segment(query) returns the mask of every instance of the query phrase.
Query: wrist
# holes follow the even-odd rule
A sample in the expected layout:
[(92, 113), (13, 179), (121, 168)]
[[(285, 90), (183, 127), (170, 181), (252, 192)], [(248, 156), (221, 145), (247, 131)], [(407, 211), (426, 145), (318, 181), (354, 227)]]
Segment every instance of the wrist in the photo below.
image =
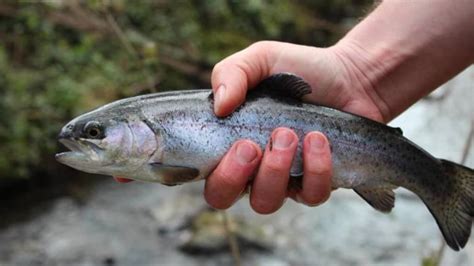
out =
[(390, 102), (386, 101), (383, 94), (380, 93), (381, 85), (385, 79), (411, 57), (414, 54), (407, 50), (398, 50), (392, 49), (387, 43), (381, 42), (369, 47), (364, 46), (356, 40), (348, 38), (343, 38), (335, 45), (329, 48), (342, 65), (344, 78), (346, 82), (345, 87), (353, 93), (360, 95), (365, 95), (376, 108), (381, 116), (379, 120), (386, 122), (390, 121), (394, 116)]
[(454, 76), (472, 63), (474, 58), (474, 29), (472, 25), (472, 17), (474, 13), (474, 7), (466, 2), (458, 6), (444, 1), (434, 1), (431, 5), (423, 1), (417, 2), (384, 1), (365, 19), (352, 30), (332, 48), (344, 64), (350, 79), (364, 89), (383, 114), (384, 121), (389, 121), (418, 100)]

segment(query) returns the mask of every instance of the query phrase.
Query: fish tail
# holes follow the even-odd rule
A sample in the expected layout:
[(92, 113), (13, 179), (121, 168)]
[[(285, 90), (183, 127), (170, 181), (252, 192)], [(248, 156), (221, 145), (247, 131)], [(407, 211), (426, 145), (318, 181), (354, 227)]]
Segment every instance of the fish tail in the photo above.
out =
[(435, 195), (430, 200), (423, 199), (428, 208), (435, 218), (447, 244), (453, 249), (457, 251), (463, 248), (466, 244), (470, 236), (474, 215), (474, 170), (446, 160), (441, 160), (444, 177), (447, 182), (443, 182), (445, 186), (442, 191), (445, 196), (441, 195)]

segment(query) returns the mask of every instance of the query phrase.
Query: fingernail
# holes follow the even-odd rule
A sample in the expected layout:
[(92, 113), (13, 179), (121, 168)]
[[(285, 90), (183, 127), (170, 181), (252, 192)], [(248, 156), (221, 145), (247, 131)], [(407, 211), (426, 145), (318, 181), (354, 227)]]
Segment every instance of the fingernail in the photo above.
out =
[(284, 129), (282, 129), (277, 131), (273, 139), (272, 138), (273, 144), (273, 148), (281, 149), (285, 149), (289, 147), (292, 143), (294, 141), (294, 137), (291, 132), (291, 131)]
[(221, 84), (217, 89), (214, 96), (214, 111), (215, 113), (219, 113), (220, 111), (221, 105), (226, 93), (226, 88), (224, 84)]
[(241, 164), (247, 164), (254, 160), (257, 156), (257, 152), (256, 148), (252, 145), (248, 143), (243, 142), (237, 145), (236, 154), (238, 159)]
[(309, 139), (311, 150), (317, 152), (324, 148), (326, 144), (326, 140), (325, 139), (322, 135), (315, 133), (314, 133), (310, 135), (310, 139)]

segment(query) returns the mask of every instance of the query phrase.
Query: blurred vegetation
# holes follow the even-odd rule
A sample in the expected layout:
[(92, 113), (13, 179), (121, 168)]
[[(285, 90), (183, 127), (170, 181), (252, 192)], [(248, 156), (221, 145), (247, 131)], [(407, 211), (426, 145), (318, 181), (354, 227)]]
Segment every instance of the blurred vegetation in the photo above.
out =
[(209, 86), (210, 72), (214, 64), (226, 56), (241, 49), (258, 40), (269, 39), (319, 46), (329, 46), (343, 35), (370, 5), (372, 1), (320, 0), (205, 0), (183, 0), (129, 1), (121, 0), (97, 1), (52, 0), (43, 2), (9, 1), (0, 1), (0, 179), (11, 178), (45, 177), (56, 174), (59, 165), (54, 162), (53, 155), (57, 150), (56, 135), (63, 124), (78, 114), (117, 98), (168, 89), (185, 89)]

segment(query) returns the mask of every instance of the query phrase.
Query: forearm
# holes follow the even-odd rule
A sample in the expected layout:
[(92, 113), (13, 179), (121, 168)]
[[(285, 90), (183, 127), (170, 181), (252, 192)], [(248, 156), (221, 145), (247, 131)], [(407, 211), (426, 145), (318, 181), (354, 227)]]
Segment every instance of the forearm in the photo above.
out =
[(474, 62), (474, 0), (455, 0), (451, 1), (439, 0), (428, 1), (424, 0), (409, 1), (397, 0), (389, 0), (383, 2), (366, 18), (344, 37), (334, 48), (346, 58), (345, 64), (352, 65), (347, 69), (353, 69), (350, 74), (359, 81), (382, 112), (385, 121), (389, 121), (407, 108), (416, 101), (448, 80), (463, 69)]

